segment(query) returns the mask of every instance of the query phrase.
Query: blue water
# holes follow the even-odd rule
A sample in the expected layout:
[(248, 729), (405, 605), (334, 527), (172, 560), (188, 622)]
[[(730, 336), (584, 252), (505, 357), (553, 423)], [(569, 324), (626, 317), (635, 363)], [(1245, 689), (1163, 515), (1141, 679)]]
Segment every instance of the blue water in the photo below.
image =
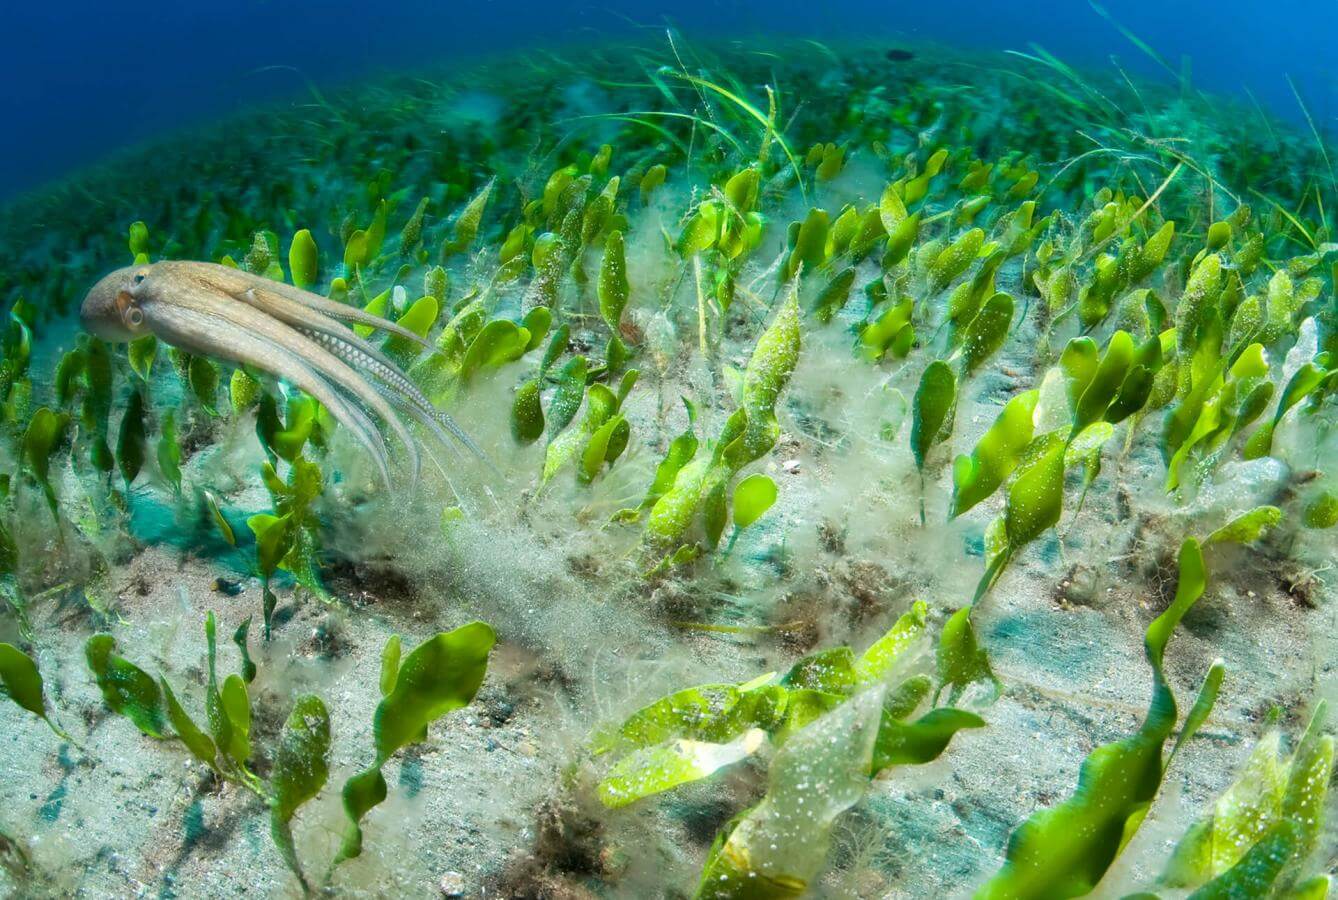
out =
[[(1071, 63), (1099, 69), (1116, 56), (1125, 68), (1150, 77), (1172, 78), (1082, 0), (957, 0), (953, 2), (874, 0), (596, 0), (409, 0), (298, 2), (291, 0), (241, 0), (225, 4), (161, 1), (70, 0), (64, 3), (11, 0), (5, 6), (6, 51), (0, 55), (0, 120), (8, 124), (0, 149), (0, 196), (20, 192), (164, 130), (205, 121), (257, 102), (307, 98), (303, 77), (321, 86), (341, 85), (383, 71), (439, 66), (494, 52), (590, 40), (659, 40), (657, 32), (671, 22), (687, 36), (740, 37), (766, 33), (836, 40), (846, 35), (898, 42), (925, 39), (993, 51), (1025, 48), (1033, 41)], [(1107, 0), (1110, 12), (1177, 69), (1189, 58), (1196, 87), (1223, 94), (1253, 93), (1263, 105), (1290, 119), (1302, 115), (1286, 76), (1291, 76), (1321, 129), (1338, 130), (1338, 0)]]

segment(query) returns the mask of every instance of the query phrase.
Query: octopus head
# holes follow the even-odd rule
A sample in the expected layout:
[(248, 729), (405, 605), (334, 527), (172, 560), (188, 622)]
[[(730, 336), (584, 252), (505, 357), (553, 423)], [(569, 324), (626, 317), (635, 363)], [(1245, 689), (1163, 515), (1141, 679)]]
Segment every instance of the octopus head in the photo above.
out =
[(138, 265), (115, 270), (96, 283), (84, 299), (80, 311), (81, 324), (89, 333), (109, 342), (126, 342), (149, 333), (142, 306), (152, 280), (154, 265)]

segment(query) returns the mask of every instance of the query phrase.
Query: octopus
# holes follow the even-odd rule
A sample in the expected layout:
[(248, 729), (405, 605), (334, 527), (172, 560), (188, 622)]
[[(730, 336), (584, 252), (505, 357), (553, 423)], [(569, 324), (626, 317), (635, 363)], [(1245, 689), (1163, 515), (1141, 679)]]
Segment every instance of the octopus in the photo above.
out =
[(92, 335), (112, 343), (124, 343), (150, 334), (183, 351), (267, 373), (301, 390), (323, 405), (371, 456), (388, 488), (392, 485), (386, 438), (376, 420), (395, 435), (405, 448), (415, 484), (420, 470), (420, 446), (404, 417), (424, 427), (446, 447), (453, 437), (486, 463), (486, 457), (464, 431), (432, 402), (384, 352), (354, 331), (352, 326), (365, 326), (410, 340), (431, 351), (435, 348), (416, 333), (371, 313), (271, 279), (217, 264), (186, 261), (163, 261), (117, 269), (99, 280), (85, 297), (80, 310), (81, 325)]

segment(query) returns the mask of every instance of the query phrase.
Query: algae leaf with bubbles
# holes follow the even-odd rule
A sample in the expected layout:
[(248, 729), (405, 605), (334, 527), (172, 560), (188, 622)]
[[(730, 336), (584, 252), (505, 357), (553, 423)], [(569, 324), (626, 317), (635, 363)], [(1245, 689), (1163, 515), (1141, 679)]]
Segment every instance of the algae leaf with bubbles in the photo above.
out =
[(1039, 396), (1038, 389), (1021, 393), (1009, 401), (969, 456), (961, 455), (954, 460), (953, 471), (954, 488), (951, 516), (959, 516), (989, 497), (1009, 476), (1017, 466), (1023, 451), (1032, 440), (1034, 427), (1033, 418)]
[(867, 786), (881, 720), (883, 689), (867, 690), (794, 735), (771, 763), (766, 798), (722, 830), (708, 856), (696, 894), (699, 900), (745, 896), (799, 897), (824, 863), (835, 819), (861, 799)]
[(961, 360), (963, 377), (969, 376), (1001, 347), (1007, 338), (1014, 310), (1014, 299), (1007, 293), (997, 292), (987, 300), (963, 332), (961, 347)]
[(780, 430), (775, 411), (775, 406), (797, 364), (801, 349), (801, 330), (797, 283), (792, 282), (771, 323), (759, 337), (744, 373), (741, 411), (743, 415), (742, 427), (735, 437), (727, 424), (717, 449), (720, 458), (732, 472), (770, 451), (779, 439)]
[(945, 687), (950, 689), (949, 702), (955, 702), (968, 685), (978, 681), (988, 681), (992, 684), (996, 695), (1001, 692), (1002, 686), (992, 669), (986, 652), (979, 644), (970, 616), (972, 607), (968, 606), (956, 611), (945, 623), (941, 631), (936, 652), (936, 661), (938, 684), (934, 697), (935, 703)]
[(1260, 880), (1257, 896), (1288, 888), (1299, 879), (1301, 868), (1317, 845), (1322, 831), (1326, 797), (1334, 759), (1334, 738), (1322, 734), (1326, 710), (1324, 703), (1318, 705), (1292, 755), (1282, 753), (1282, 732), (1275, 727), (1259, 740), (1235, 782), (1218, 797), (1207, 816), (1192, 825), (1176, 847), (1162, 881), (1172, 887), (1195, 887), (1205, 884), (1204, 896), (1229, 895), (1230, 885)]
[(615, 229), (606, 237), (597, 288), (600, 312), (609, 328), (617, 333), (622, 316), (628, 300), (630, 287), (627, 275), (623, 233)]
[[(859, 691), (830, 711), (822, 710), (806, 726), (792, 733), (770, 765), (767, 793), (761, 802), (726, 825), (711, 849), (696, 893), (697, 898), (754, 897), (798, 897), (806, 891), (824, 865), (836, 818), (862, 798), (872, 778), (894, 765), (923, 764), (939, 757), (958, 730), (984, 726), (979, 716), (957, 709), (934, 709), (913, 723), (902, 722), (896, 715), (902, 697), (880, 682)], [(923, 690), (911, 694), (922, 698)]]
[[(976, 900), (1026, 900), (1077, 897), (1092, 891), (1141, 824), (1160, 787), (1171, 758), (1164, 753), (1164, 746), (1177, 725), (1178, 715), (1175, 698), (1163, 674), (1164, 650), (1178, 623), (1204, 592), (1206, 576), (1199, 543), (1191, 538), (1184, 541), (1179, 554), (1180, 571), (1176, 595), (1169, 608), (1149, 625), (1145, 635), (1145, 654), (1153, 673), (1153, 694), (1147, 716), (1138, 731), (1126, 739), (1096, 748), (1081, 765), (1077, 790), (1070, 799), (1057, 806), (1038, 812), (1016, 829), (1009, 840), (1004, 867), (975, 893)], [(1191, 726), (1203, 722), (1215, 694), (1217, 679), (1210, 679), (1175, 747), (1179, 748), (1191, 735)]]
[(1244, 459), (1254, 459), (1269, 455), (1272, 451), (1273, 436), (1278, 426), (1288, 411), (1320, 387), (1333, 375), (1333, 371), (1313, 362), (1306, 362), (1291, 378), (1284, 389), (1273, 417), (1258, 428), (1246, 443), (1243, 453)]
[(1065, 461), (1068, 445), (1056, 432), (1036, 438), (1034, 454), (1018, 467), (1017, 475), (1008, 491), (1005, 512), (1005, 531), (1008, 541), (1008, 555), (1012, 555), (1058, 522), (1062, 509)]
[(286, 863), (305, 889), (306, 880), (297, 858), (290, 823), (298, 808), (317, 795), (324, 786), (328, 776), (330, 744), (330, 721), (325, 705), (316, 695), (305, 695), (298, 698), (283, 728), (274, 754), (273, 771), (269, 781), (271, 813), (271, 835)]
[[(767, 741), (780, 746), (820, 716), (847, 701), (856, 691), (877, 685), (879, 691), (924, 631), (927, 605), (919, 601), (858, 658), (845, 646), (819, 651), (800, 659), (782, 677), (770, 672), (740, 684), (705, 684), (677, 691), (636, 711), (617, 728), (594, 735), (590, 747), (597, 756), (616, 750), (623, 753), (599, 783), (599, 796), (607, 807), (616, 808), (708, 776), (757, 752)], [(932, 744), (945, 731), (931, 722), (924, 729), (899, 721), (913, 711), (928, 690), (927, 680), (913, 677), (902, 684), (884, 712), (888, 754), (911, 758)]]
[(765, 743), (765, 732), (754, 727), (729, 742), (711, 742), (677, 739), (665, 744), (635, 750), (618, 761), (598, 784), (598, 796), (607, 808), (617, 809), (650, 795), (669, 790), (679, 785), (702, 779), (725, 767), (748, 757)]

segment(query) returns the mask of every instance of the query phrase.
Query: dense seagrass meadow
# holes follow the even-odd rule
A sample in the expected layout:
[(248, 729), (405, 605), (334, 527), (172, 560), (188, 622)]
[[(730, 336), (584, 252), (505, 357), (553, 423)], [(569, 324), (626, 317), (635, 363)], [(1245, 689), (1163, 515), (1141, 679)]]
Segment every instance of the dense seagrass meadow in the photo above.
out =
[[(17, 897), (940, 898), (1325, 898), (1338, 868), (1338, 807), (1330, 701), (1338, 698), (1338, 151), (1304, 107), (1296, 122), (1201, 92), (1186, 78), (1151, 85), (1113, 66), (1081, 72), (1041, 49), (999, 55), (923, 45), (697, 42), (662, 34), (645, 44), (504, 56), (468, 69), (391, 75), (155, 139), (0, 206), (0, 893)], [(393, 389), (403, 376), (476, 445), (424, 427), (378, 439), (371, 405), (345, 393), (321, 400), (266, 368), (192, 353), (152, 330), (112, 344), (80, 328), (80, 301), (109, 270), (208, 261), (398, 323), (399, 331), (354, 323)]]

